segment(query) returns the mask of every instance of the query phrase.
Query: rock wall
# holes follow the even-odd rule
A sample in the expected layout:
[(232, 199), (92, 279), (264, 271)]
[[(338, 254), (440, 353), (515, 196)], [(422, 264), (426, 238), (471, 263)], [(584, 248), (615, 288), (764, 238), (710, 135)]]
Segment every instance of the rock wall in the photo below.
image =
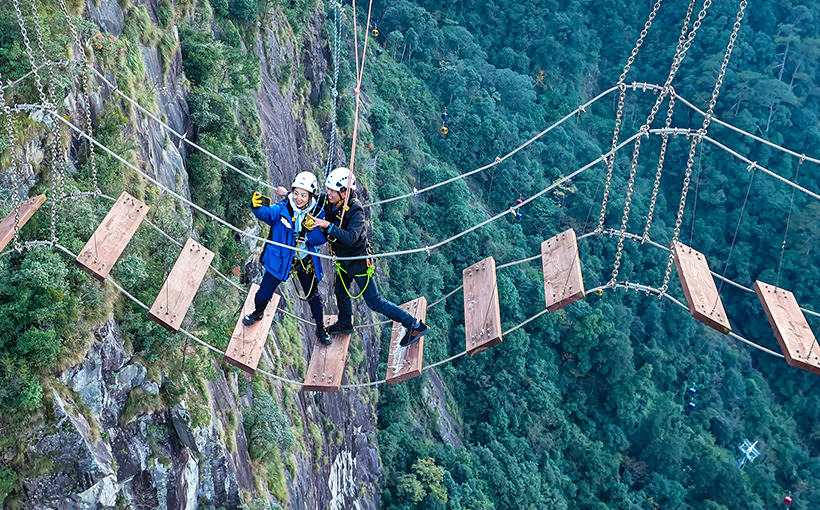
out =
[[(175, 407), (139, 413), (123, 424), (123, 413), (132, 399), (151, 398), (168, 391), (166, 373), (151, 378), (147, 369), (126, 351), (113, 318), (95, 331), (95, 339), (82, 362), (55, 375), (49, 405), (53, 410), (44, 428), (32, 431), (27, 439), (28, 454), (49, 457), (53, 467), (48, 473), (27, 479), (25, 509), (157, 508), (164, 510), (191, 510), (208, 506), (230, 509), (255, 498), (268, 498), (264, 485), (255, 479), (243, 426), (238, 385), (229, 383), (216, 365), (219, 376), (205, 384), (209, 415), (195, 419), (185, 400)], [(295, 456), (295, 474), (285, 473), (289, 498), (286, 508), (312, 510), (317, 508), (375, 510), (379, 507), (380, 470), (376, 430), (377, 392), (359, 388), (327, 394), (297, 392), (295, 401), (303, 429), (301, 438), (307, 446), (305, 453), (283, 452)], [(287, 185), (297, 172), (322, 167), (326, 156), (308, 148), (308, 131), (302, 109), (316, 105), (325, 83), (328, 51), (321, 38), (325, 16), (320, 6), (303, 29), (302, 41), (295, 41), (286, 25), (260, 30), (254, 50), (261, 58), (261, 82), (257, 100), (271, 183)], [(185, 164), (188, 148), (147, 116), (135, 111), (132, 127), (124, 126), (138, 144), (138, 157), (145, 170), (166, 186), (189, 197)], [(180, 53), (176, 54), (167, 69), (162, 68), (155, 48), (141, 48), (148, 80), (157, 91), (157, 115), (178, 132), (191, 134)], [(113, 36), (121, 35), (125, 16), (118, 0), (87, 0), (86, 17)], [(359, 330), (353, 341), (362, 341), (366, 360), (351, 371), (356, 380), (376, 380), (379, 355), (379, 331)], [(293, 69), (303, 68), (310, 87), (303, 105), (290, 87), (280, 87), (282, 62), (294, 62)], [(101, 87), (92, 96), (92, 112), (97, 115), (106, 101), (120, 101), (109, 88)], [(296, 302), (295, 312), (310, 318), (309, 308), (297, 299), (290, 285), (283, 286), (284, 304)], [(309, 359), (314, 338), (312, 327), (302, 325), (303, 355)], [(159, 0), (131, 0), (131, 4), (145, 7), (155, 22)], [(313, 445), (316, 436), (309, 434), (308, 424), (322, 424), (321, 445)], [(363, 323), (378, 320), (364, 308), (356, 310)], [(331, 294), (327, 280), (320, 286), (325, 295)], [(288, 377), (301, 379), (290, 367)]]

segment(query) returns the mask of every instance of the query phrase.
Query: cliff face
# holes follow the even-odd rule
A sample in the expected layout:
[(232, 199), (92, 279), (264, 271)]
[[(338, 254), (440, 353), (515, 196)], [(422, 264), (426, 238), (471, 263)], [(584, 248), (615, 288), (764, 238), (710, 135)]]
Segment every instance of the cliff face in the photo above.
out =
[[(171, 409), (153, 404), (175, 388), (198, 385), (194, 375), (172, 382), (166, 372), (136, 358), (124, 345), (116, 322), (111, 318), (94, 332), (94, 340), (81, 362), (53, 376), (46, 422), (25, 438), (27, 457), (47, 459), (48, 468), (26, 480), (23, 507), (33, 509), (157, 508), (161, 509), (234, 508), (257, 499), (271, 500), (268, 486), (249, 456), (240, 402), (253, 405), (236, 376), (227, 376), (214, 361), (214, 374), (200, 389), (206, 412), (186, 398)], [(380, 465), (376, 434), (376, 392), (368, 389), (352, 389), (333, 394), (296, 393), (289, 417), (306, 448), (280, 453), (295, 468), (285, 472), (288, 499), (282, 506), (295, 509), (341, 508), (378, 509)], [(304, 109), (317, 105), (325, 78), (327, 48), (321, 38), (325, 16), (319, 7), (303, 29), (300, 41), (295, 41), (285, 19), (273, 19), (260, 30), (253, 51), (259, 56), (262, 71), (257, 103), (271, 183), (287, 185), (297, 172), (323, 167), (325, 155), (310, 147)], [(189, 149), (150, 118), (133, 109), (133, 116), (123, 130), (137, 144), (137, 158), (143, 168), (163, 184), (190, 197), (185, 161)], [(141, 51), (148, 85), (156, 90), (156, 115), (180, 133), (192, 134), (180, 52), (163, 67), (156, 48), (142, 46)], [(87, 0), (84, 16), (106, 33), (119, 37), (128, 14), (117, 0)], [(352, 342), (363, 342), (364, 357), (347, 371), (353, 381), (377, 377), (379, 338), (369, 329), (360, 331)], [(292, 62), (291, 72), (304, 68), (308, 89), (302, 96), (280, 83), (283, 62)], [(109, 87), (97, 83), (92, 92), (92, 111), (98, 115), (105, 103), (121, 101)], [(290, 284), (282, 286), (283, 304), (304, 317), (311, 317), (308, 308), (298, 301)], [(276, 325), (267, 347), (268, 356), (259, 368), (273, 369), (270, 361), (281, 347)], [(301, 325), (302, 353), (308, 360), (314, 340), (312, 327)], [(145, 7), (155, 24), (161, 0), (131, 0), (131, 5)], [(285, 368), (289, 379), (302, 380), (295, 366)], [(363, 322), (372, 322), (369, 312), (357, 311)], [(114, 77), (97, 63), (97, 68), (114, 84)], [(277, 382), (275, 396), (282, 400), (283, 387)], [(327, 295), (331, 294), (326, 280), (320, 289)]]

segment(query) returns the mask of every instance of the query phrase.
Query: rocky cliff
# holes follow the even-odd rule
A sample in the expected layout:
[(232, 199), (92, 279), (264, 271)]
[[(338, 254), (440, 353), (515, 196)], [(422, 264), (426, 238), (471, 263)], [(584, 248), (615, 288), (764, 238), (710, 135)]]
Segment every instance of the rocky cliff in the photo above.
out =
[[(17, 459), (39, 459), (43, 468), (28, 470), (24, 497), (17, 500), (22, 507), (36, 509), (157, 508), (161, 509), (232, 508), (275, 500), (267, 479), (250, 456), (242, 412), (254, 403), (241, 376), (220, 365), (220, 357), (193, 350), (185, 355), (205, 361), (201, 368), (209, 375), (183, 370), (182, 376), (172, 377), (166, 363), (149, 362), (139, 357), (122, 337), (116, 320), (111, 317), (93, 332), (94, 339), (81, 361), (55, 374), (48, 382), (46, 422), (28, 431)], [(333, 394), (316, 394), (265, 382), (280, 404), (290, 394), (292, 405), (284, 406), (299, 447), (280, 452), (287, 491), (278, 496), (281, 506), (294, 509), (341, 508), (375, 509), (379, 507), (379, 460), (376, 435), (376, 392), (365, 389), (352, 389)], [(258, 32), (255, 47), (250, 48), (261, 60), (261, 83), (256, 100), (261, 124), (263, 153), (268, 157), (270, 182), (285, 185), (297, 172), (323, 167), (325, 155), (308, 139), (317, 126), (306, 124), (305, 109), (316, 105), (325, 82), (327, 45), (321, 37), (325, 20), (324, 9), (318, 5), (297, 39), (282, 14), (271, 14)], [(190, 197), (185, 161), (190, 148), (137, 109), (128, 109), (130, 117), (122, 131), (136, 144), (136, 161), (162, 184)], [(179, 51), (164, 65), (155, 46), (140, 46), (145, 74), (143, 86), (155, 90), (156, 103), (148, 108), (177, 132), (192, 136), (185, 78)], [(130, 9), (144, 7), (155, 24), (162, 0), (88, 0), (81, 14), (103, 33), (120, 38)], [(379, 355), (378, 335), (363, 329), (354, 339), (363, 354), (347, 373), (351, 381), (375, 378)], [(109, 85), (97, 80), (90, 96), (95, 117), (110, 103), (126, 105)], [(284, 329), (295, 327), (282, 321), (274, 327), (261, 368), (275, 371)], [(303, 69), (307, 87), (302, 95), (281, 84), (283, 62), (290, 62), (292, 75)], [(290, 286), (282, 286), (284, 305), (304, 317), (310, 311), (298, 301)], [(301, 356), (308, 360), (314, 338), (310, 326), (298, 329)], [(116, 87), (116, 76), (95, 60), (95, 67)], [(287, 366), (285, 376), (297, 380), (303, 379), (296, 366)], [(36, 142), (27, 151), (37, 155)], [(363, 310), (363, 323), (372, 320)], [(77, 96), (68, 103), (81, 104)]]

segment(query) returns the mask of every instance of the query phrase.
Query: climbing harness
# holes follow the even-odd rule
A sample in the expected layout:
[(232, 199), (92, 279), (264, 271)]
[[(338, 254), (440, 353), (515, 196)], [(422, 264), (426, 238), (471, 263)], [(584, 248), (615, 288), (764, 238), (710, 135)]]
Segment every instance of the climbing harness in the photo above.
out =
[[(317, 281), (317, 277), (315, 274), (315, 267), (311, 257), (307, 256), (303, 259), (294, 256), (294, 261), (291, 268), (291, 274), (293, 278), (294, 290), (298, 298), (303, 301), (308, 301), (314, 289), (314, 287)], [(309, 275), (313, 275), (310, 288), (306, 292), (305, 296), (300, 295), (296, 286), (296, 274), (300, 272), (305, 273)], [(303, 261), (307, 259), (307, 264)]]
[(367, 269), (364, 274), (357, 275), (353, 275), (353, 278), (363, 277), (366, 276), (367, 278), (366, 284), (358, 295), (353, 296), (345, 283), (342, 273), (347, 273), (347, 271), (342, 267), (341, 262), (335, 262), (336, 271), (345, 291), (350, 298), (355, 300), (362, 296), (366, 290), (375, 271), (375, 265), (373, 265), (370, 259), (366, 259)]

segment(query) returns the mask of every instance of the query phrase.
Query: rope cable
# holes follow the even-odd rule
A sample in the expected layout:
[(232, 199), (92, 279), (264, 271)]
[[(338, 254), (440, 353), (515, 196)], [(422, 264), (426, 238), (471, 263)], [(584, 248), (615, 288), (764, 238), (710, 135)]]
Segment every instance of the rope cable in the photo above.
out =
[[(796, 190), (794, 187), (792, 193), (783, 240), (781, 247), (781, 251), (778, 266), (775, 288), (779, 288), (779, 283), (782, 265), (790, 224), (790, 220), (794, 203), (794, 199)], [(798, 163), (795, 175), (795, 182), (796, 182), (800, 172), (800, 168), (805, 158), (802, 158)]]
[[(727, 257), (722, 276), (725, 277), (729, 266), (730, 260), (737, 237), (742, 220), (743, 215), (748, 199), (753, 182), (755, 166), (754, 162), (747, 170), (750, 171), (750, 180), (739, 215), (736, 227)], [(717, 305), (724, 281), (722, 278), (721, 283), (718, 289), (718, 295), (713, 306), (712, 313), (714, 310)]]

